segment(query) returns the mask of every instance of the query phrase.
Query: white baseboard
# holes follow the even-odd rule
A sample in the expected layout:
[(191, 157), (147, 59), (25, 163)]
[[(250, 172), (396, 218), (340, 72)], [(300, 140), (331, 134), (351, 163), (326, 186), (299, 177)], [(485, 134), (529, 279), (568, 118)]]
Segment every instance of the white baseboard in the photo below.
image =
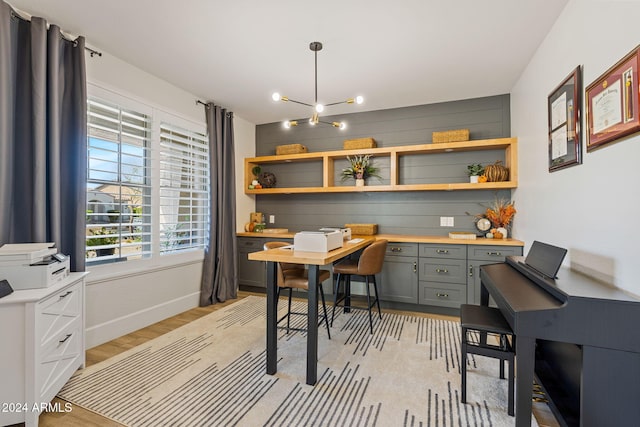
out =
[(152, 324), (188, 310), (199, 305), (199, 292), (195, 292), (158, 305), (99, 324), (86, 329), (86, 349), (91, 348)]

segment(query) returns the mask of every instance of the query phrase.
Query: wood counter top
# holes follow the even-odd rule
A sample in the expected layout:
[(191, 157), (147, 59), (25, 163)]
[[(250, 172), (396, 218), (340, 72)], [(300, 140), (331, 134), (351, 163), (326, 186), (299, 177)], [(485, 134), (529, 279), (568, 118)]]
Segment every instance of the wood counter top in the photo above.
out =
[[(378, 234), (373, 236), (360, 236), (354, 235), (353, 238), (366, 238), (373, 237), (377, 239), (385, 239), (391, 242), (405, 243), (423, 243), (446, 244), (484, 245), (507, 246), (524, 246), (524, 242), (519, 240), (510, 238), (504, 239), (498, 239), (476, 238), (475, 240), (465, 239), (452, 239), (447, 236), (410, 235), (392, 234)], [(293, 238), (296, 232), (277, 233), (237, 232), (237, 236), (242, 237), (259, 237), (279, 239), (280, 238)]]

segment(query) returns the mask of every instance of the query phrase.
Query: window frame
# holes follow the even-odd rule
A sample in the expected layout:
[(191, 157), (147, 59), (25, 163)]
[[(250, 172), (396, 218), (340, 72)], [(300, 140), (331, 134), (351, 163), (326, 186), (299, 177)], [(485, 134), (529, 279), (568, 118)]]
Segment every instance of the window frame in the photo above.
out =
[[(150, 154), (151, 220), (151, 255), (146, 258), (126, 260), (114, 263), (87, 263), (87, 270), (92, 273), (92, 281), (108, 280), (112, 278), (145, 273), (154, 270), (161, 270), (179, 265), (184, 265), (203, 261), (205, 248), (198, 248), (182, 251), (178, 251), (161, 255), (159, 244), (159, 218), (160, 210), (159, 203), (160, 197), (159, 178), (160, 164), (160, 125), (162, 121), (207, 135), (206, 122), (196, 122), (177, 113), (170, 112), (165, 108), (155, 105), (151, 102), (105, 88), (88, 82), (87, 87), (88, 97), (115, 104), (122, 108), (136, 111), (151, 117)], [(211, 187), (209, 187), (209, 197), (211, 197)]]

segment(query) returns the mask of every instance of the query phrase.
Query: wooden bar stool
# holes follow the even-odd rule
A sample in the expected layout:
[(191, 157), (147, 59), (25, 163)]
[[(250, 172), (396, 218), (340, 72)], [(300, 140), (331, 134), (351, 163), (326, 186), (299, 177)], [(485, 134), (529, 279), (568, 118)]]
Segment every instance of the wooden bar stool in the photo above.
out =
[[(369, 317), (370, 333), (373, 334), (372, 306), (377, 305), (379, 318), (382, 319), (375, 275), (381, 272), (388, 242), (387, 240), (378, 240), (365, 248), (360, 256), (357, 260), (347, 259), (341, 261), (333, 266), (333, 271), (337, 276), (334, 288), (334, 303), (332, 314), (331, 324), (333, 324), (335, 313), (335, 309), (343, 302), (344, 311), (347, 312), (351, 309), (363, 309), (368, 310)], [(367, 295), (367, 307), (360, 307), (351, 305), (351, 293), (350, 288), (352, 276), (360, 276), (365, 278), (365, 284)], [(344, 293), (342, 297), (338, 297), (341, 280), (341, 278), (344, 284)], [(373, 283), (374, 291), (374, 300), (371, 302), (370, 287), (370, 283)]]
[[(504, 379), (504, 362), (509, 361), (508, 396), (508, 414), (514, 416), (514, 381), (515, 337), (509, 325), (499, 309), (485, 306), (462, 304), (460, 308), (460, 320), (462, 332), (461, 337), (461, 402), (466, 404), (466, 386), (467, 354), (473, 354), (500, 359), (500, 378)], [(495, 335), (498, 339), (498, 344), (487, 343), (487, 334)]]

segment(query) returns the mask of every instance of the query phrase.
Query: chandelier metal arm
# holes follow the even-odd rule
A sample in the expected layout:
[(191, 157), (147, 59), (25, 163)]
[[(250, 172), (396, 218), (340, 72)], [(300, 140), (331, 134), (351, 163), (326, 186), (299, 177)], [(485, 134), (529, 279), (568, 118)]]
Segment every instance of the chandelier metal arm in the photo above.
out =
[(313, 106), (314, 105), (303, 102), (291, 99), (292, 98), (287, 98), (287, 102), (291, 102), (302, 105), (306, 106), (313, 107)]
[(338, 105), (346, 103), (349, 103), (349, 100), (344, 100), (346, 101), (342, 101), (331, 103), (325, 104), (325, 107), (329, 106)]

